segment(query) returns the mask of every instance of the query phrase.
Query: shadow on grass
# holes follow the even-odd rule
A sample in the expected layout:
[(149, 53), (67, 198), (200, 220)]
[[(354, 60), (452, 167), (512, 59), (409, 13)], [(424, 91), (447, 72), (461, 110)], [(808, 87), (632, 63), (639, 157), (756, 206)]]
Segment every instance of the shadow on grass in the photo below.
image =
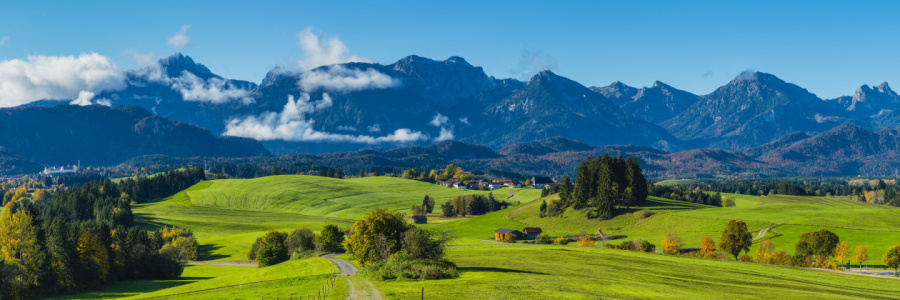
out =
[(201, 244), (198, 249), (199, 251), (198, 255), (201, 260), (215, 260), (230, 257), (226, 255), (216, 254), (212, 254), (213, 251), (223, 248), (217, 244)]
[(487, 267), (459, 267), (458, 270), (461, 271), (485, 272), (511, 273), (533, 274), (540, 275), (548, 275), (548, 273), (536, 272), (523, 270), (509, 269), (505, 268)]

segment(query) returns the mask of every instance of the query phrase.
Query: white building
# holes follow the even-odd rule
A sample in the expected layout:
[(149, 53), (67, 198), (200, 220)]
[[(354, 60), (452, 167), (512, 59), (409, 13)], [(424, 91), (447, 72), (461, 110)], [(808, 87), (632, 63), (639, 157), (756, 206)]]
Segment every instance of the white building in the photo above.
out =
[(49, 167), (45, 167), (45, 169), (40, 174), (45, 175), (49, 176), (62, 174), (69, 173), (74, 173), (78, 172), (79, 166), (75, 165), (69, 165), (71, 166)]

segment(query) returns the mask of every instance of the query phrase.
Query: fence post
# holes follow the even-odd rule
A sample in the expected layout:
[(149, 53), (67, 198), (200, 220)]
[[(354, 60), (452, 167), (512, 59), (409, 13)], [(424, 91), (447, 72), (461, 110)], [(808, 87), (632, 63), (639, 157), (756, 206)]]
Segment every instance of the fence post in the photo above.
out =
[(424, 285), (421, 290), (421, 299), (424, 300)]

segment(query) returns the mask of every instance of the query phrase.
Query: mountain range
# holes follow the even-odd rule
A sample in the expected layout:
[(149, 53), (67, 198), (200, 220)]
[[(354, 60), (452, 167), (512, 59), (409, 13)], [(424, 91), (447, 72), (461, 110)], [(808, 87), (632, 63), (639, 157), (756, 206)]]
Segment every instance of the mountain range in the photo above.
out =
[[(878, 154), (890, 154), (891, 134), (900, 124), (900, 115), (895, 114), (900, 98), (885, 82), (875, 87), (861, 86), (854, 95), (824, 100), (798, 86), (763, 72), (745, 72), (708, 95), (696, 95), (656, 81), (650, 87), (636, 88), (618, 82), (602, 87), (588, 87), (547, 70), (537, 73), (528, 81), (495, 78), (457, 56), (440, 61), (411, 55), (392, 64), (354, 63), (330, 65), (303, 71), (274, 68), (258, 83), (223, 78), (187, 56), (177, 53), (145, 68), (126, 72), (124, 89), (98, 92), (93, 99), (94, 103), (141, 110), (163, 122), (195, 126), (221, 143), (241, 138), (243, 147), (235, 152), (181, 151), (151, 148), (144, 154), (229, 156), (302, 153), (354, 153), (375, 152), (396, 160), (391, 151), (417, 156), (415, 149), (448, 140), (487, 146), (476, 153), (494, 152), (494, 157), (470, 154), (468, 160), (491, 160), (495, 167), (512, 164), (508, 159), (555, 159), (566, 153), (586, 154), (602, 150), (631, 155), (642, 154), (662, 170), (686, 161), (704, 161), (725, 168), (719, 171), (690, 169), (703, 176), (773, 176), (797, 174), (796, 170), (784, 171), (791, 162), (811, 162), (837, 155), (836, 145), (816, 141), (829, 138), (821, 135), (854, 130), (850, 137), (871, 139), (872, 146), (849, 154), (854, 158), (865, 157), (866, 163), (840, 165), (840, 171), (819, 170), (819, 174), (881, 174)], [(0, 144), (10, 152), (42, 164), (68, 162), (74, 156), (30, 153), (23, 145), (38, 145), (46, 140), (19, 134)], [(64, 108), (71, 100), (41, 100), (16, 109), (33, 110), (32, 117), (47, 121), (53, 109), (79, 114), (81, 110)], [(84, 158), (94, 163), (115, 164), (138, 152), (124, 152), (114, 158)], [(463, 161), (469, 155), (462, 152), (454, 157), (438, 157), (447, 161)], [(120, 108), (104, 110), (111, 114), (122, 113)], [(247, 139), (259, 140), (262, 146), (250, 144)], [(105, 125), (134, 128), (135, 124)], [(0, 113), (0, 122), (12, 115)]]

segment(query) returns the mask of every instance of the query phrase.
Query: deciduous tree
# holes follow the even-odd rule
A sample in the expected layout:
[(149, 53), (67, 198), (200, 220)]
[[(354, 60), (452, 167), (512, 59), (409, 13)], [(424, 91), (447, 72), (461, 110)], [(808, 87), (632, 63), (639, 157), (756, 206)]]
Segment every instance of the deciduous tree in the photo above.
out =
[(881, 261), (884, 265), (895, 270), (895, 276), (898, 276), (898, 267), (900, 267), (900, 245), (894, 245), (885, 252)]
[(747, 228), (746, 223), (742, 221), (730, 220), (724, 231), (721, 233), (719, 246), (724, 252), (731, 254), (737, 260), (741, 251), (749, 252), (749, 248), (752, 244), (752, 236)]
[(670, 233), (663, 239), (662, 244), (664, 253), (669, 254), (678, 254), (683, 244), (681, 239), (677, 233)]
[(861, 245), (856, 247), (853, 258), (853, 262), (854, 262), (858, 264), (861, 269), (861, 264), (869, 259), (868, 251), (868, 247), (864, 245)]

